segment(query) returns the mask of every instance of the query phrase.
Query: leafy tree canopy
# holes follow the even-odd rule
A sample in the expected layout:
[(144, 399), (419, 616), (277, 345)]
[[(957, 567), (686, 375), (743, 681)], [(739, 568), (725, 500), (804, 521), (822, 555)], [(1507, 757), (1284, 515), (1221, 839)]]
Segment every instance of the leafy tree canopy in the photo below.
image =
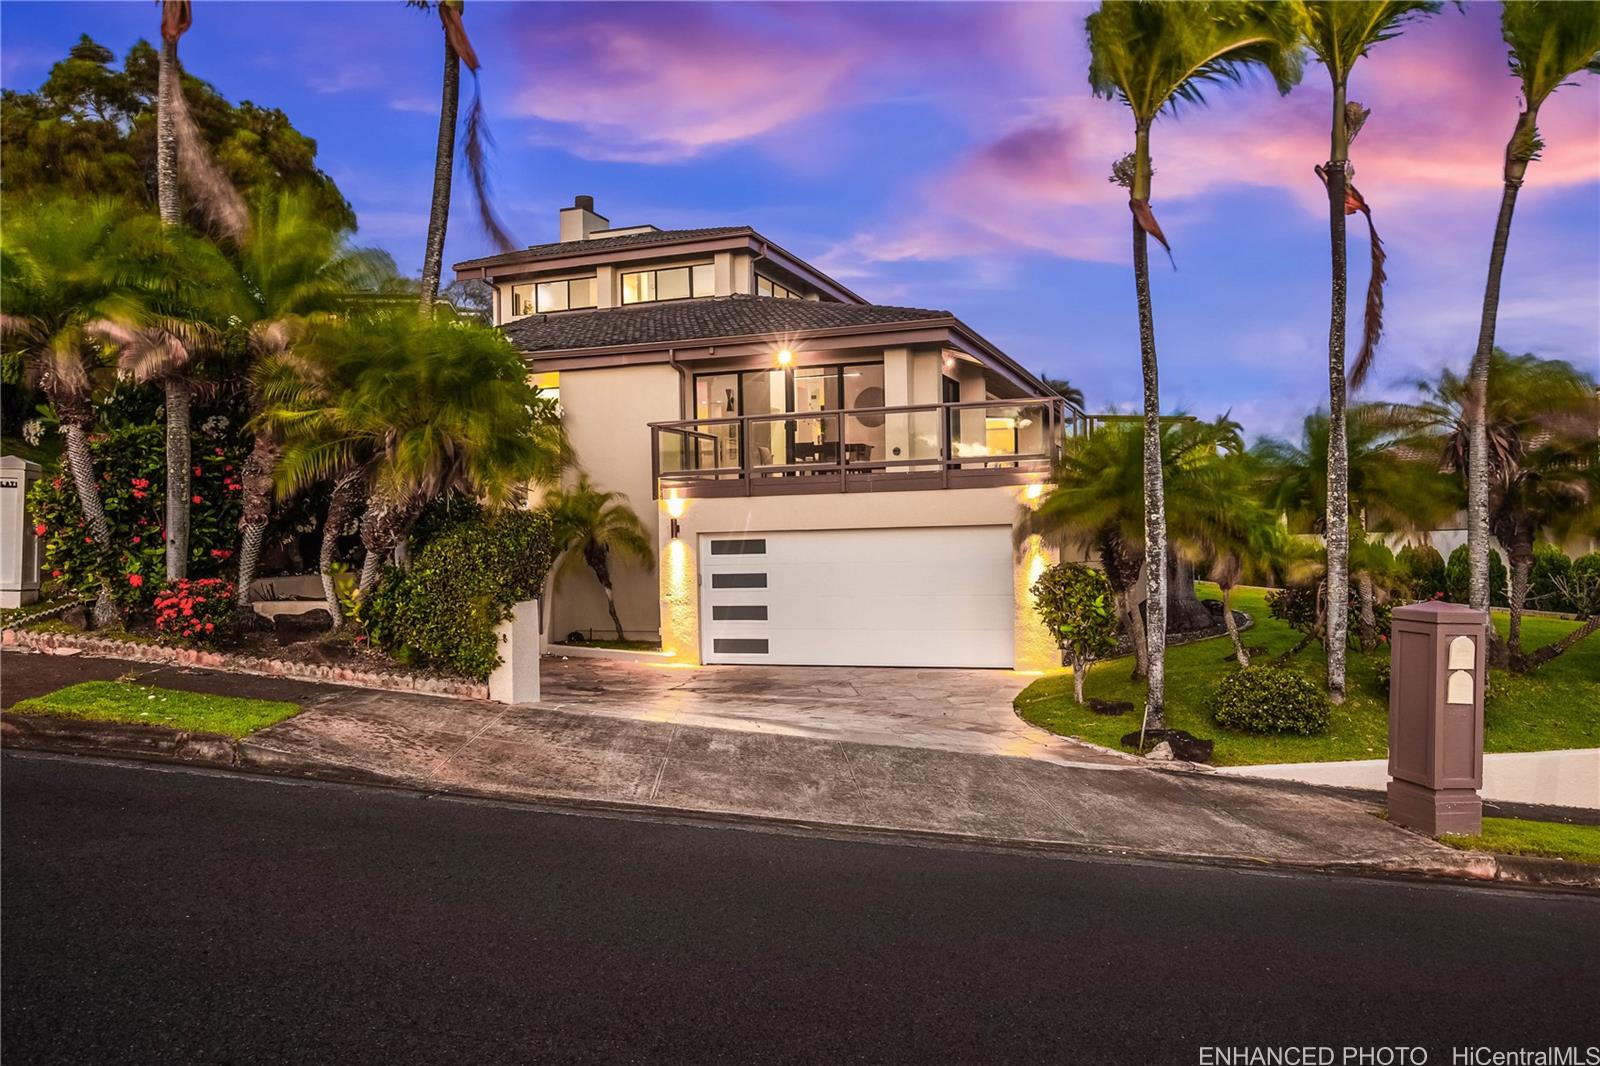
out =
[[(85, 198), (110, 197), (153, 209), (156, 200), (155, 127), (159, 56), (155, 48), (142, 40), (132, 46), (118, 70), (111, 50), (83, 34), (35, 92), (5, 91), (0, 102), (0, 156), (8, 198), (38, 199), (59, 194)], [(330, 177), (316, 167), (316, 142), (295, 129), (284, 112), (245, 101), (233, 105), (206, 82), (184, 75), (184, 91), (195, 121), (224, 173), (247, 199), (289, 187), (301, 187), (316, 205), (318, 217), (331, 228), (354, 229), (355, 214)]]

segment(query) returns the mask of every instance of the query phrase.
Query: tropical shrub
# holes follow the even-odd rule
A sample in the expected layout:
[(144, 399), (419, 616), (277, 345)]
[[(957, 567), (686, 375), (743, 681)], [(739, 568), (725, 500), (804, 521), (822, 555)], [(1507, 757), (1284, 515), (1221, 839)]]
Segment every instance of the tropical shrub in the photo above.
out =
[(164, 585), (155, 595), (152, 602), (152, 612), (156, 630), (176, 643), (210, 644), (220, 642), (232, 634), (232, 622), (236, 588), (234, 582), (218, 577), (184, 579)]
[[(59, 589), (91, 594), (98, 586), (101, 573), (109, 573), (124, 603), (135, 607), (147, 604), (157, 584), (165, 578), (163, 534), (165, 470), (165, 430), (161, 424), (125, 425), (91, 439), (91, 447), (112, 538), (111, 545), (97, 545), (89, 534), (71, 478), (62, 473), (38, 481), (30, 492), (29, 504), (42, 545), (44, 573)], [(241, 487), (238, 476), (243, 454), (230, 439), (201, 432), (194, 434), (189, 568), (191, 576), (202, 577), (223, 573), (236, 549)]]
[(1446, 565), (1444, 558), (1431, 544), (1416, 546), (1407, 544), (1396, 555), (1396, 562), (1405, 586), (1402, 590), (1409, 599), (1416, 601), (1430, 600), (1444, 595), (1447, 590)]
[[(1446, 599), (1451, 602), (1463, 604), (1469, 603), (1470, 564), (1468, 558), (1467, 546), (1463, 544), (1451, 553), (1446, 566)], [(1509, 607), (1507, 570), (1499, 552), (1491, 550), (1489, 556), (1491, 607)]]
[(1538, 610), (1555, 611), (1572, 611), (1566, 594), (1562, 588), (1570, 578), (1573, 562), (1561, 549), (1549, 544), (1540, 544), (1535, 547), (1526, 602), (1527, 607)]
[[(1284, 622), (1302, 633), (1310, 632), (1317, 622), (1316, 605), (1320, 585), (1291, 585), (1281, 589), (1269, 591), (1266, 598), (1270, 616)], [(1378, 638), (1386, 641), (1390, 632), (1393, 603), (1387, 600), (1373, 602), (1373, 611)], [(1352, 584), (1348, 596), (1348, 616), (1353, 620), (1360, 617), (1359, 587)], [(1348, 636), (1350, 648), (1359, 649), (1359, 634), (1353, 624)]]
[(1308, 735), (1323, 732), (1329, 723), (1330, 704), (1322, 690), (1304, 677), (1292, 671), (1272, 667), (1254, 666), (1229, 675), (1217, 687), (1212, 698), (1212, 716), (1222, 727), (1255, 733), (1292, 733)]
[(483, 681), (500, 661), (494, 628), (509, 616), (512, 604), (540, 596), (554, 553), (550, 518), (542, 512), (503, 509), (439, 530), (414, 556), (409, 571), (390, 566), (357, 613), (373, 644), (404, 662), (436, 668)]
[(1080, 564), (1063, 563), (1047, 567), (1031, 587), (1037, 611), (1066, 654), (1074, 671), (1074, 689), (1077, 702), (1083, 703), (1084, 679), (1090, 660), (1110, 652), (1115, 646), (1117, 627), (1112, 590), (1104, 575), (1099, 571)]

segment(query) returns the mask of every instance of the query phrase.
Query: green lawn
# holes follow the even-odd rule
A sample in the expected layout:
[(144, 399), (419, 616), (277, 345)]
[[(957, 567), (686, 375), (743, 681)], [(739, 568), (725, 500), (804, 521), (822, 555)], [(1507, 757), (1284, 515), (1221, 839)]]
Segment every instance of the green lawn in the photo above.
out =
[[(1371, 759), (1387, 755), (1387, 694), (1378, 688), (1374, 673), (1388, 650), (1348, 656), (1346, 703), (1334, 709), (1328, 732), (1317, 736), (1259, 736), (1221, 729), (1212, 719), (1207, 704), (1217, 681), (1236, 668), (1226, 636), (1169, 649), (1165, 658), (1168, 726), (1216, 741), (1214, 761), (1219, 765)], [(1543, 750), (1600, 746), (1600, 635), (1595, 635), (1531, 675), (1519, 676), (1494, 670), (1485, 715), (1485, 745), (1488, 752)], [(1057, 733), (1116, 748), (1122, 736), (1138, 728), (1145, 687), (1130, 680), (1131, 659), (1120, 659), (1093, 665), (1086, 680), (1086, 696), (1134, 702), (1135, 712), (1116, 717), (1099, 716), (1073, 702), (1071, 670), (1052, 671), (1019, 694), (1015, 706), (1025, 720)], [(1302, 635), (1267, 614), (1264, 589), (1237, 589), (1232, 606), (1251, 614), (1257, 624), (1242, 634), (1246, 646), (1265, 646), (1270, 652), (1254, 659), (1259, 664), (1293, 647)], [(1573, 629), (1577, 623), (1549, 618), (1524, 619), (1524, 647), (1538, 647)], [(1320, 683), (1325, 679), (1325, 657), (1315, 641), (1285, 665)], [(1217, 597), (1215, 587), (1200, 586), (1204, 597)], [(1504, 631), (1504, 614), (1497, 612), (1496, 622)]]
[(1557, 857), (1577, 862), (1600, 863), (1600, 826), (1579, 825), (1500, 818), (1484, 817), (1481, 835), (1474, 836), (1444, 836), (1440, 838), (1443, 843), (1458, 849), (1488, 851), (1507, 854)]
[(146, 686), (120, 681), (91, 681), (68, 686), (42, 696), (21, 700), (6, 713), (47, 715), (112, 722), (161, 725), (191, 732), (219, 733), (237, 739), (300, 713), (301, 707), (292, 703), (210, 695)]

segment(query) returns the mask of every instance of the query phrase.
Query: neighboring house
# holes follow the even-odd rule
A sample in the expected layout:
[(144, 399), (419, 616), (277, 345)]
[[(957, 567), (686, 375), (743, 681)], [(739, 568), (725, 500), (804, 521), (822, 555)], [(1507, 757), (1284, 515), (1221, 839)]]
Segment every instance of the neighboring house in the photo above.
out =
[[(657, 566), (648, 571), (618, 563), (615, 575), (619, 612), (632, 637), (660, 634), (664, 650), (683, 662), (1032, 668), (1059, 665), (1059, 656), (1033, 611), (1027, 589), (1048, 559), (1037, 542), (1013, 546), (1018, 507), (1039, 495), (1062, 435), (1082, 429), (1084, 417), (986, 339), (946, 311), (874, 305), (748, 227), (663, 231), (647, 225), (612, 229), (586, 196), (560, 212), (560, 242), (455, 264), (457, 279), (481, 279), (494, 287), (494, 314), (542, 387), (556, 392), (580, 463), (600, 487), (625, 493), (658, 542)], [(610, 629), (603, 597), (594, 581), (568, 578), (554, 594), (552, 634)]]

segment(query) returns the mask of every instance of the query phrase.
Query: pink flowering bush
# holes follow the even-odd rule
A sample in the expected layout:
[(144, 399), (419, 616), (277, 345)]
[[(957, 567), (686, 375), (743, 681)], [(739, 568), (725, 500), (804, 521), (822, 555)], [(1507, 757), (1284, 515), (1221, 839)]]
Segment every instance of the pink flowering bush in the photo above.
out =
[(214, 644), (229, 635), (236, 589), (235, 583), (221, 578), (185, 579), (163, 586), (153, 599), (152, 606), (155, 627), (159, 633), (179, 643)]
[[(102, 573), (107, 573), (127, 606), (143, 609), (152, 590), (165, 579), (164, 536), (165, 441), (163, 425), (128, 425), (91, 438), (91, 448), (113, 544), (97, 545), (81, 512), (73, 482), (64, 469), (39, 481), (29, 493), (35, 531), (42, 541), (45, 577), (59, 588), (93, 595)], [(237, 547), (243, 488), (237, 474), (243, 463), (241, 447), (231, 441), (217, 441), (197, 434), (194, 438), (190, 514), (190, 576), (207, 577), (227, 572)]]

